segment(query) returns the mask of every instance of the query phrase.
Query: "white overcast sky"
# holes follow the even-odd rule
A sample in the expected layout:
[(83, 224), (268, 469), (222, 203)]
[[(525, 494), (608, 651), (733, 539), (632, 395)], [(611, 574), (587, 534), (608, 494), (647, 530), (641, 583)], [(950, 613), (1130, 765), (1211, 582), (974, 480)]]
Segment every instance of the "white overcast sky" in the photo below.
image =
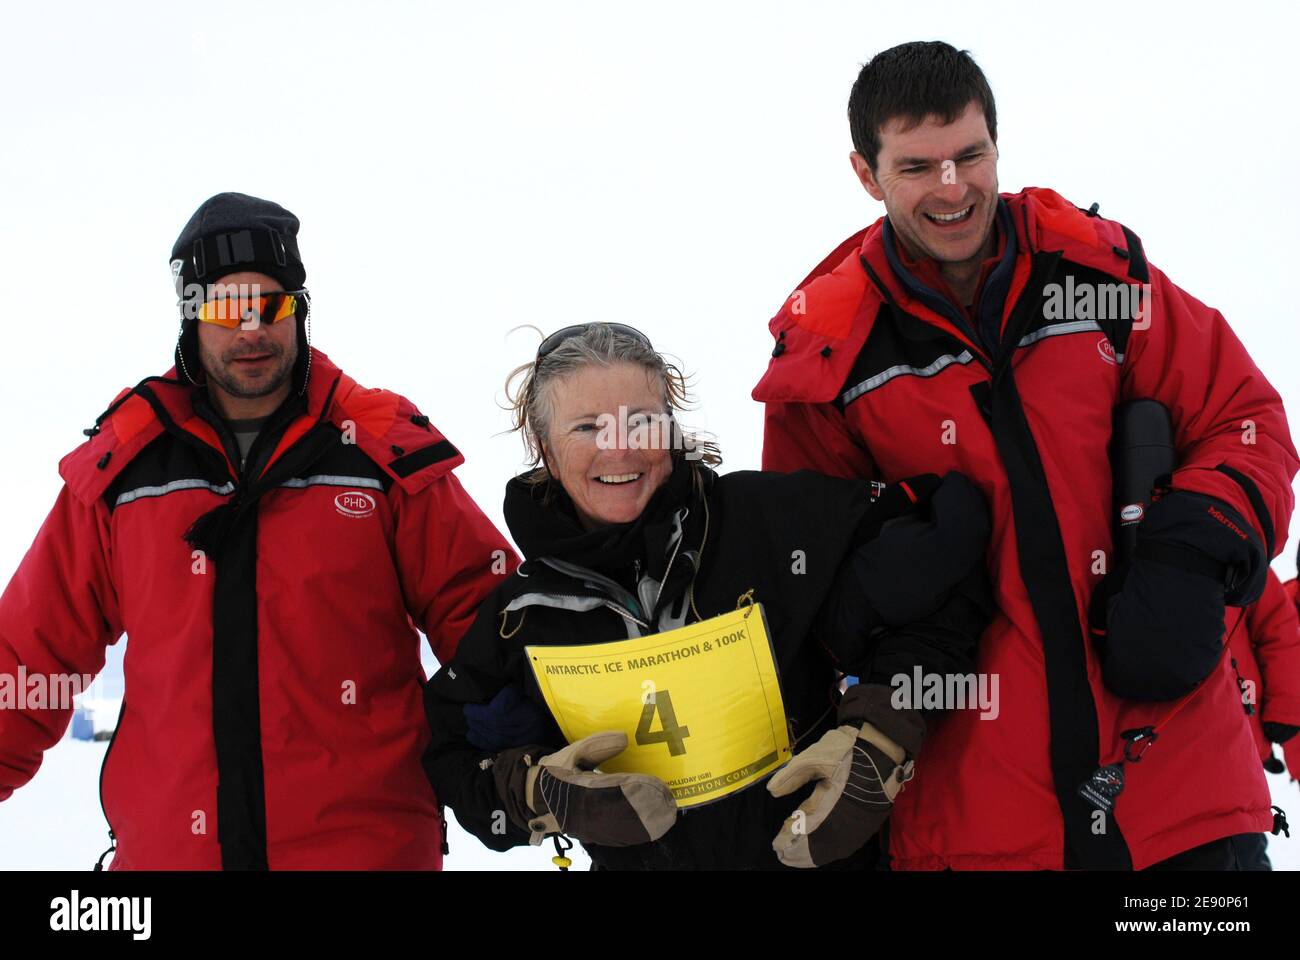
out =
[[(1001, 189), (1047, 186), (1130, 226), (1174, 282), (1223, 311), (1294, 416), (1300, 415), (1294, 294), (1297, 10), (1292, 4), (978, 3), (292, 3), (1, 2), (0, 12), (0, 277), (4, 289), (0, 373), (0, 585), (8, 581), (59, 490), (56, 464), (121, 388), (169, 367), (176, 320), (166, 261), (174, 238), (195, 207), (213, 193), (233, 190), (275, 199), (300, 216), (316, 344), (362, 383), (409, 395), (468, 457), (460, 478), (498, 525), (503, 482), (521, 466), (521, 450), (497, 404), (506, 371), (531, 357), (537, 338), (508, 329), (610, 319), (636, 325), (696, 375), (701, 409), (687, 421), (718, 434), (730, 470), (759, 465), (762, 409), (748, 397), (771, 351), (766, 322), (806, 271), (843, 238), (883, 214), (850, 173), (846, 97), (862, 61), (899, 41), (940, 38), (974, 52), (998, 98)], [(1294, 541), (1273, 566), (1294, 576)]]

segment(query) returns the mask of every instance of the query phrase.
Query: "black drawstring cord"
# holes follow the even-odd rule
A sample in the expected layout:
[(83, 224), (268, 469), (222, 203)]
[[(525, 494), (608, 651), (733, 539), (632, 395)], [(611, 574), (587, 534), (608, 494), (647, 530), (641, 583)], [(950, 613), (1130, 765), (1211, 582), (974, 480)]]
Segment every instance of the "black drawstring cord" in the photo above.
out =
[(1241, 701), (1246, 715), (1253, 716), (1254, 712), (1254, 708), (1253, 703), (1249, 702), (1246, 697), (1247, 691), (1246, 684), (1242, 677), (1238, 668), (1238, 664), (1235, 657), (1230, 657), (1230, 663), (1233, 670), (1240, 696)]
[(556, 853), (552, 860), (561, 872), (567, 872), (572, 863), (571, 859), (567, 855), (567, 851), (573, 847), (574, 843), (561, 833), (556, 833), (552, 838)]

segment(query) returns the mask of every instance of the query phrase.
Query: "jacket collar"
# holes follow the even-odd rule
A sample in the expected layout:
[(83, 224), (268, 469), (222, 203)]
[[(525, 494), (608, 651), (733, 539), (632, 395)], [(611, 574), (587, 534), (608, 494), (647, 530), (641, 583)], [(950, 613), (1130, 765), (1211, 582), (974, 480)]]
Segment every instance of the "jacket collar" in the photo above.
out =
[[(776, 343), (767, 371), (751, 395), (760, 402), (829, 402), (835, 398), (884, 305), (895, 307), (900, 334), (917, 340), (949, 335), (979, 354), (987, 354), (973, 332), (908, 288), (890, 264), (884, 234), (884, 217), (843, 242), (806, 277), (768, 324)], [(1004, 319), (1025, 288), (1036, 256), (1059, 251), (1067, 260), (1096, 269), (1121, 281), (1145, 280), (1147, 269), (1139, 240), (1119, 224), (1081, 210), (1051, 190), (1029, 187), (1017, 194), (1001, 194), (1014, 228), (1015, 252), (1003, 306)]]
[[(1007, 237), (1015, 243), (1014, 259), (1021, 260), (1040, 252), (1062, 252), (1065, 258), (1098, 269), (1122, 281), (1129, 280), (1126, 260), (1115, 255), (1112, 246), (1123, 235), (1118, 225), (1082, 211), (1050, 189), (1032, 187), (1015, 194), (1000, 194), (999, 225), (1006, 225), (1002, 212), (1010, 219), (1012, 231)], [(911, 277), (903, 267), (897, 272), (890, 261), (898, 259), (886, 241), (887, 217), (882, 217), (865, 233), (857, 254), (865, 259), (882, 281), (882, 294), (886, 292), (902, 305), (928, 308), (916, 290), (900, 279), (899, 273)]]
[(990, 355), (996, 354), (1001, 328), (1001, 321), (1017, 258), (1018, 244), (1013, 220), (1006, 198), (999, 197), (997, 207), (997, 229), (1005, 240), (1000, 260), (979, 291), (979, 300), (976, 306), (976, 328), (972, 329), (963, 311), (938, 291), (927, 285), (909, 270), (898, 253), (898, 238), (888, 217), (884, 218), (880, 235), (880, 242), (890, 273), (909, 297), (950, 322), (972, 340), (978, 340)]
[[(387, 390), (363, 388), (313, 346), (305, 410), (287, 427), (266, 463), (268, 468), (320, 421), (332, 423), (409, 492), (414, 493), (464, 461), (462, 456), (408, 400)], [(203, 389), (178, 380), (174, 366), (161, 377), (150, 377), (123, 391), (85, 434), (90, 438), (60, 461), (60, 474), (75, 494), (86, 503), (94, 502), (140, 450), (167, 429), (186, 431), (230, 460), (218, 433), (194, 408), (194, 390)], [(239, 475), (235, 465), (228, 463), (233, 477)]]
[[(587, 531), (578, 522), (570, 500), (553, 481), (532, 485), (520, 476), (506, 486), (505, 517), (512, 536), (527, 560), (526, 578), (545, 568), (584, 587), (614, 598), (642, 620), (652, 619), (683, 590), (692, 578), (703, 532), (705, 506), (695, 489), (695, 472), (700, 471), (707, 490), (716, 476), (707, 468), (682, 459), (677, 461), (670, 477), (653, 496), (640, 517), (630, 523), (613, 525)], [(635, 583), (634, 592), (624, 585)]]

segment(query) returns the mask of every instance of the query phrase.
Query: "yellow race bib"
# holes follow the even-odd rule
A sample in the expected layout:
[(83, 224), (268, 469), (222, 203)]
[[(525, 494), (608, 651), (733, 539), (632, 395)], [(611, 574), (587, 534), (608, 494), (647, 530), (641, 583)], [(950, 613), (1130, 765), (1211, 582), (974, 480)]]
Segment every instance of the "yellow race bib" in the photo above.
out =
[(786, 762), (792, 755), (774, 656), (761, 604), (755, 604), (698, 623), (642, 638), (582, 646), (529, 646), (525, 649), (541, 691), (564, 736), (571, 743), (596, 732), (616, 730), (627, 733), (629, 746), (623, 753), (601, 764), (602, 772), (634, 772), (652, 775), (666, 782), (681, 808), (716, 800), (752, 784)]

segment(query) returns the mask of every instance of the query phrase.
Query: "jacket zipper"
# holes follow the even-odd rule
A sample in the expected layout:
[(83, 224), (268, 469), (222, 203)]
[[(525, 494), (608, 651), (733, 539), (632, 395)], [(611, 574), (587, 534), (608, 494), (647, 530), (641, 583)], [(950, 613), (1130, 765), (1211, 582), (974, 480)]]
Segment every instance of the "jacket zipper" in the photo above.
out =
[[(220, 471), (235, 484), (234, 498), (240, 497), (246, 487), (245, 478), (247, 471), (242, 468), (252, 461), (252, 454), (264, 437), (263, 433), (256, 438), (241, 469), (232, 474), (233, 460), (228, 461), (230, 450), (224, 454), (176, 424), (158, 398), (147, 388), (137, 390), (137, 394), (147, 401), (168, 433), (200, 451), (214, 463), (219, 465)], [(102, 762), (99, 778), (99, 795), (101, 810), (109, 827), (110, 847), (101, 854), (94, 868), (95, 871), (103, 871), (103, 858), (116, 850), (116, 835), (108, 818), (103, 796), (103, 782), (108, 760), (120, 729), (125, 711), (126, 699), (124, 691), (119, 717)], [(304, 443), (318, 430), (327, 417), (340, 378), (336, 378), (330, 389), (321, 413), (315, 424), (297, 443)], [(216, 431), (224, 446), (227, 431), (203, 417)]]
[(104, 858), (110, 853), (115, 852), (116, 846), (116, 836), (110, 820), (109, 820), (104, 802), (103, 782), (108, 760), (122, 724), (125, 710), (125, 690), (123, 696), (117, 720), (102, 761), (98, 781), (98, 789), (101, 811), (107, 824), (110, 841), (110, 847), (101, 854), (93, 869), (97, 872), (102, 871)]
[(611, 579), (588, 569), (573, 565), (570, 569), (566, 569), (568, 565), (543, 557), (540, 561), (570, 579), (580, 579), (594, 587), (603, 588), (602, 592), (619, 602), (622, 614), (630, 616), (640, 624), (649, 628), (649, 624), (636, 615), (641, 612), (639, 603), (633, 595)]

